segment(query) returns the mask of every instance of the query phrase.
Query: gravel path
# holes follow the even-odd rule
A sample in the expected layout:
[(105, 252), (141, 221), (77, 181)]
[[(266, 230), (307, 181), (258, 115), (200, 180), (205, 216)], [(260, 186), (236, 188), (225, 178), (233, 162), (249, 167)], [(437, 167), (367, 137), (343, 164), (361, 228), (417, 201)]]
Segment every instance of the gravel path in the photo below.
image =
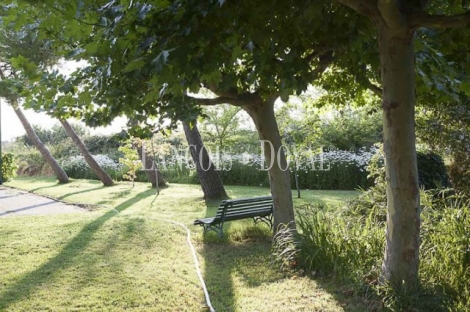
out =
[(18, 190), (0, 186), (0, 217), (27, 215), (42, 215), (53, 214), (76, 213), (85, 212), (86, 210), (77, 206), (63, 203), (41, 196)]

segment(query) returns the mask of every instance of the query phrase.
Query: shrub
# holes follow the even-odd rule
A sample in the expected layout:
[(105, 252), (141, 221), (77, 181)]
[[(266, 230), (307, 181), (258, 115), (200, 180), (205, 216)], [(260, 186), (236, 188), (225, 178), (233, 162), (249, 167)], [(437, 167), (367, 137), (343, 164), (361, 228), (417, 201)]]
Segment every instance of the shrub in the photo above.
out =
[[(358, 152), (336, 151), (331, 151), (315, 155), (303, 155), (296, 160), (297, 164), (292, 161), (290, 165), (291, 176), (291, 187), (295, 189), (295, 173), (298, 177), (299, 185), (300, 189), (322, 189), (353, 190), (359, 188), (366, 188), (372, 186), (372, 180), (368, 179), (367, 175), (366, 166), (369, 160), (376, 151), (372, 150), (362, 149)], [(222, 179), (224, 183), (234, 185), (269, 186), (269, 179), (267, 171), (259, 170), (265, 166), (263, 163), (263, 158), (258, 155), (249, 154), (247, 155), (232, 155), (227, 157), (226, 163), (230, 162), (230, 170), (225, 172), (221, 172)], [(294, 173), (295, 165), (298, 170)]]
[(390, 288), (379, 284), (380, 266), (383, 259), (385, 232), (386, 196), (383, 182), (365, 192), (357, 199), (347, 204), (343, 209), (329, 210), (321, 206), (308, 206), (301, 209), (297, 225), (299, 234), (289, 235), (278, 234), (275, 239), (273, 253), (281, 265), (306, 272), (330, 276), (342, 281), (348, 281), (357, 286), (356, 292), (360, 292), (366, 286), (373, 289), (377, 295), (382, 296), (385, 307), (393, 311), (463, 311), (470, 306), (470, 200), (464, 194), (447, 190), (439, 192), (433, 191), (421, 191), (422, 213), (421, 211), (420, 286), (419, 291), (412, 293), (408, 292), (396, 293)]
[(432, 189), (450, 187), (450, 183), (446, 168), (444, 163), (441, 157), (435, 153), (431, 152), (422, 152), (418, 151), (417, 154), (417, 160), (418, 168), (419, 182), (420, 186), (426, 189)]
[(39, 151), (34, 148), (29, 148), (22, 152), (16, 154), (16, 158), (18, 166), (17, 172), (19, 175), (34, 176), (39, 175), (43, 175), (43, 173), (47, 173), (49, 167), (46, 161)]
[(470, 160), (469, 153), (456, 153), (452, 162), (449, 167), (449, 173), (450, 177), (453, 187), (469, 195), (470, 195)]
[[(91, 179), (98, 180), (98, 178), (93, 171), (88, 165), (85, 160), (83, 156), (73, 156), (66, 159), (61, 159), (60, 164), (69, 177), (79, 179)], [(122, 172), (122, 166), (114, 161), (106, 155), (94, 155), (93, 157), (101, 167), (104, 170), (115, 180), (121, 180)]]
[[(368, 279), (377, 279), (385, 239), (383, 222), (370, 221), (365, 218), (347, 218), (342, 214), (327, 210), (321, 205), (308, 205), (301, 208), (297, 224), (299, 234), (289, 237), (281, 234), (276, 237), (274, 246), (276, 255), (283, 254), (287, 240), (292, 239), (290, 247), (296, 246), (290, 251), (290, 264), (295, 254), (294, 268), (315, 274), (333, 276), (342, 280), (361, 281)], [(286, 262), (281, 255), (279, 258), (285, 266)], [(282, 237), (284, 241), (280, 244), (278, 239)], [(284, 248), (279, 249), (283, 244)]]
[(1, 167), (2, 173), (2, 181), (8, 181), (12, 179), (16, 176), (18, 166), (16, 165), (14, 155), (11, 153), (3, 153), (2, 156), (2, 169)]
[(130, 140), (125, 141), (125, 144), (119, 147), (119, 152), (120, 151), (125, 155), (119, 159), (119, 163), (122, 164), (125, 169), (123, 173), (122, 177), (127, 180), (132, 181), (133, 185), (135, 180), (137, 177), (137, 173), (142, 167), (142, 162), (137, 151), (135, 149), (133, 144), (140, 144), (132, 139), (128, 139)]

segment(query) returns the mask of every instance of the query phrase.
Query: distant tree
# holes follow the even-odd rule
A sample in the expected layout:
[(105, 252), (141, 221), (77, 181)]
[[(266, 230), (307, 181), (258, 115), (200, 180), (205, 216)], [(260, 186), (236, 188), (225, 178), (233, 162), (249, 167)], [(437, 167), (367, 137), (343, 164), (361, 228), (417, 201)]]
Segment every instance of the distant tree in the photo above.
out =
[(66, 183), (70, 180), (65, 172), (60, 166), (49, 151), (37, 136), (34, 130), (21, 109), (19, 102), (21, 98), (22, 90), (25, 86), (22, 80), (27, 80), (27, 76), (37, 74), (38, 68), (50, 65), (56, 58), (49, 50), (45, 42), (38, 41), (20, 31), (17, 32), (3, 28), (0, 28), (0, 76), (1, 80), (0, 89), (0, 95), (10, 103), (21, 122), (30, 140), (43, 156), (55, 174), (60, 183)]
[(191, 124), (188, 122), (183, 122), (183, 127), (188, 143), (188, 147), (195, 165), (198, 176), (204, 195), (204, 199), (208, 200), (219, 199), (225, 199), (229, 197), (226, 192), (221, 179), (215, 168), (203, 143), (195, 121)]
[(34, 131), (18, 104), (14, 101), (9, 102), (12, 106), (16, 114), (20, 120), (27, 134), (29, 139), (39, 151), (51, 168), (55, 174), (60, 183), (68, 183), (69, 179), (67, 175), (64, 170), (63, 170), (49, 151), (37, 136)]
[(362, 147), (369, 148), (375, 144), (382, 141), (382, 135), (381, 112), (368, 106), (369, 107), (357, 108), (346, 107), (340, 110), (331, 111), (331, 116), (325, 117), (321, 119), (320, 132), (320, 145), (327, 146), (332, 146), (340, 150), (350, 150), (355, 151)]
[(139, 157), (142, 162), (142, 166), (146, 173), (149, 180), (152, 185), (152, 188), (159, 188), (167, 186), (166, 182), (161, 171), (160, 171), (154, 158), (152, 149), (152, 145), (145, 146), (144, 141), (140, 140), (135, 144)]
[(133, 186), (135, 185), (135, 180), (137, 176), (137, 171), (142, 168), (142, 163), (137, 152), (135, 148), (136, 143), (134, 137), (125, 141), (124, 144), (119, 147), (119, 150), (125, 155), (119, 159), (119, 162), (124, 165), (127, 170), (123, 175), (124, 179), (131, 181)]
[(232, 138), (238, 133), (240, 125), (240, 119), (238, 115), (241, 110), (239, 107), (228, 105), (217, 105), (219, 106), (206, 107), (202, 110), (205, 117), (200, 121), (201, 131), (207, 138), (206, 142), (208, 141), (219, 146), (221, 148), (232, 143)]
[(80, 138), (66, 119), (60, 119), (59, 120), (66, 132), (72, 140), (77, 147), (87, 163), (103, 184), (105, 186), (110, 186), (114, 185), (114, 181), (112, 179), (106, 171), (102, 169), (100, 165), (96, 161), (86, 147)]

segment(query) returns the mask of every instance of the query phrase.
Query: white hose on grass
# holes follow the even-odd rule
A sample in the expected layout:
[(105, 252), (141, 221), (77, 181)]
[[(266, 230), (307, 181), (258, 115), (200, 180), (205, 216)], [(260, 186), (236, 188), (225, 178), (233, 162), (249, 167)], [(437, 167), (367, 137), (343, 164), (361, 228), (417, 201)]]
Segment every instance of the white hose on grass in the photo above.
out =
[[(171, 220), (167, 220), (150, 217), (143, 217), (145, 218), (168, 223), (179, 226), (185, 229), (185, 230), (187, 234), (187, 242), (190, 248), (193, 258), (197, 274), (199, 279), (205, 296), (207, 307), (209, 308), (210, 312), (216, 312), (211, 303), (209, 294), (206, 285), (199, 267), (199, 262), (197, 258), (196, 252), (193, 245), (191, 241), (191, 235), (189, 229), (183, 224), (179, 222)], [(117, 210), (113, 208), (113, 209), (116, 213), (120, 214), (121, 213)]]

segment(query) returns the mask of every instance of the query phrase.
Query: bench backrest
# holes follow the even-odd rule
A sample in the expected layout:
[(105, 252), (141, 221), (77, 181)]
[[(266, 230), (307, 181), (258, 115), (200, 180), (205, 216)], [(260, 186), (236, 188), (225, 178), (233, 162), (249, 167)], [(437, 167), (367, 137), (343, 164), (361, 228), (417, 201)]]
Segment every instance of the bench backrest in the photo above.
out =
[(222, 221), (235, 219), (239, 219), (242, 217), (248, 218), (252, 216), (260, 216), (269, 215), (273, 210), (273, 201), (271, 196), (264, 196), (260, 197), (248, 198), (242, 199), (226, 200), (222, 201), (217, 211), (215, 218)]

